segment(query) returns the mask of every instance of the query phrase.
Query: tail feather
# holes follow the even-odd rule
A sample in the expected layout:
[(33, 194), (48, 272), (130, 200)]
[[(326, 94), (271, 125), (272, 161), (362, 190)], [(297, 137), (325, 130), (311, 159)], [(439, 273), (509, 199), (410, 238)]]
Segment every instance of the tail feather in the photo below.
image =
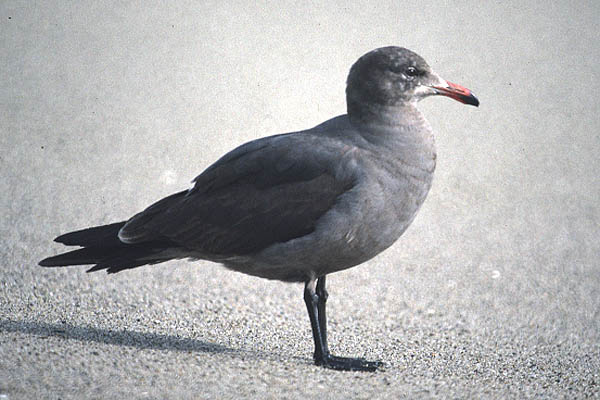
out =
[(119, 240), (118, 233), (125, 221), (111, 224), (89, 228), (68, 233), (57, 237), (54, 241), (68, 245), (78, 245), (84, 247), (48, 258), (38, 262), (41, 267), (56, 267), (78, 265), (90, 265), (95, 264), (88, 272), (106, 269), (108, 273), (113, 273), (128, 269), (135, 268), (143, 265), (164, 262), (175, 257), (165, 255), (175, 253), (164, 251), (179, 248), (176, 244), (167, 239), (133, 244), (125, 244)]
[(125, 225), (126, 221), (122, 221), (116, 223), (88, 228), (64, 234), (54, 239), (55, 242), (61, 243), (67, 245), (91, 246), (106, 245), (104, 246), (117, 245), (121, 243), (118, 237), (119, 230)]

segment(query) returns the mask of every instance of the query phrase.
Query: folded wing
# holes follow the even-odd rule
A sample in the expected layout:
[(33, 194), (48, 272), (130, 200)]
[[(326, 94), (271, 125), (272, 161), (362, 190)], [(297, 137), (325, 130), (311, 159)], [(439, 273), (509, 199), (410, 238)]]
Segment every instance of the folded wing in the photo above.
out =
[(352, 187), (352, 179), (336, 177), (335, 171), (330, 168), (331, 158), (320, 157), (318, 153), (305, 151), (310, 142), (316, 139), (311, 137), (281, 135), (248, 143), (227, 154), (194, 180), (196, 184), (190, 191), (179, 193), (161, 200), (129, 220), (119, 233), (119, 238), (125, 243), (134, 244), (165, 239), (197, 254), (201, 254), (208, 258), (212, 255), (219, 257), (252, 254), (278, 242), (283, 242), (306, 235), (313, 231), (318, 220), (333, 207), (338, 197)]

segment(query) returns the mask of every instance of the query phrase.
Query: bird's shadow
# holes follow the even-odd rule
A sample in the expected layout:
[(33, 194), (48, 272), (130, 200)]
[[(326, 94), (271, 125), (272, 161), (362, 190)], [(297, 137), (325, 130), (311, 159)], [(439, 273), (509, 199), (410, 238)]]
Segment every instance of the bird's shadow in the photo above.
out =
[(66, 323), (62, 324), (24, 321), (17, 321), (3, 318), (0, 322), (0, 331), (25, 333), (39, 336), (43, 338), (48, 337), (57, 337), (82, 341), (132, 347), (140, 349), (159, 349), (189, 352), (224, 353), (232, 353), (241, 351), (221, 345), (178, 336), (135, 331), (126, 329), (118, 330), (105, 329), (88, 326), (78, 326)]

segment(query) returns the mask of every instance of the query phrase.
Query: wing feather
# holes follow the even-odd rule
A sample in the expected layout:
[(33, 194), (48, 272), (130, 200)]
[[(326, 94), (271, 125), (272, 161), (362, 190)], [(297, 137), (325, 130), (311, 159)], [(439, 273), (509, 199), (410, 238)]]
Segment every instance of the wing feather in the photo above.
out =
[(338, 197), (353, 186), (351, 178), (340, 178), (331, 167), (332, 159), (330, 155), (319, 157), (319, 153), (305, 151), (315, 138), (295, 135), (280, 135), (251, 142), (236, 149), (219, 160), (194, 180), (196, 185), (188, 192), (181, 192), (161, 200), (129, 220), (119, 233), (119, 237), (128, 244), (166, 238), (183, 247), (206, 256), (229, 256), (255, 253), (275, 243), (288, 241), (308, 234), (314, 230), (318, 220), (333, 207)]

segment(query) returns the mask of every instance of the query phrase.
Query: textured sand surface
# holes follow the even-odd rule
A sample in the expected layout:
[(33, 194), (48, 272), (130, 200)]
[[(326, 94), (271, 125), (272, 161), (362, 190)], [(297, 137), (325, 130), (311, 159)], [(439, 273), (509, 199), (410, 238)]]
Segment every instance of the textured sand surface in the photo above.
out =
[[(0, 399), (141, 398), (470, 398), (575, 398), (600, 396), (600, 201), (600, 117), (597, 97), (600, 92), (600, 3), (582, 2), (531, 7), (515, 1), (470, 3), (403, 2), (350, 2), (341, 6), (299, 5), (286, 2), (258, 5), (176, 1), (162, 3), (93, 1), (40, 3), (7, 1), (0, 3), (0, 167), (3, 173), (0, 182)], [(262, 280), (231, 272), (209, 263), (173, 262), (112, 275), (83, 273), (84, 269), (41, 269), (36, 262), (60, 249), (50, 239), (69, 230), (125, 219), (157, 199), (188, 186), (189, 181), (229, 149), (257, 137), (310, 127), (345, 111), (344, 86), (349, 66), (369, 49), (392, 44), (408, 47), (422, 55), (443, 78), (470, 87), (482, 102), (479, 110), (442, 98), (426, 99), (420, 106), (437, 132), (438, 165), (432, 190), (416, 220), (397, 244), (367, 264), (329, 277), (330, 346), (338, 354), (385, 360), (386, 370), (375, 374), (328, 371), (311, 365), (312, 340), (300, 286)]]

